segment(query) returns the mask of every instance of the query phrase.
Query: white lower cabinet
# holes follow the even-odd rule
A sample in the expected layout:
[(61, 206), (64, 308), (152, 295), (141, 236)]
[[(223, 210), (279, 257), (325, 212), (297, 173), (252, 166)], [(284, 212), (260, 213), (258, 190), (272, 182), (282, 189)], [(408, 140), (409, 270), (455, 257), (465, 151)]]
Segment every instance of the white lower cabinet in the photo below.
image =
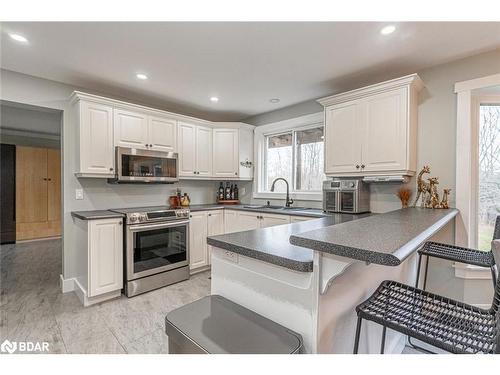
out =
[(89, 277), (88, 288), (88, 296), (93, 297), (122, 289), (123, 285), (123, 223), (121, 218), (93, 220), (89, 221), (88, 244), (89, 244), (88, 273)]
[(191, 271), (208, 266), (208, 254), (207, 243), (208, 227), (207, 212), (192, 212), (190, 215), (189, 238), (189, 253), (190, 269)]
[(75, 227), (75, 240), (76, 276), (72, 278), (75, 292), (83, 304), (87, 306), (120, 296), (123, 285), (123, 219), (119, 217), (87, 220), (74, 219)]
[(309, 217), (295, 216), (291, 216), (291, 218), (290, 222), (293, 223), (301, 222), (306, 221), (317, 219), (314, 217)]
[(273, 214), (262, 213), (246, 211), (226, 210), (224, 211), (225, 218), (225, 231), (227, 233), (251, 230), (285, 224), (289, 224), (291, 219), (289, 215)]
[[(217, 235), (224, 234), (225, 229), (224, 224), (224, 210), (212, 210), (207, 213), (208, 218), (207, 222), (208, 228), (208, 236), (213, 236)], [(211, 264), (211, 250), (212, 246), (208, 245), (208, 264)]]

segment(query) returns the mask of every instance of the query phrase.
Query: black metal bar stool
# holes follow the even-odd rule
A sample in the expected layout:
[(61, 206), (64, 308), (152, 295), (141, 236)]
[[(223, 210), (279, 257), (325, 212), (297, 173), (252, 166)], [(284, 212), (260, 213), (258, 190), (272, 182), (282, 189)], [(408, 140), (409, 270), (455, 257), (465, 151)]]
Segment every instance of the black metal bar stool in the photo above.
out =
[[(492, 275), (493, 286), (495, 287), (498, 269), (491, 251), (483, 251), (434, 242), (427, 242), (418, 252), (419, 257), (418, 262), (417, 277), (415, 286), (418, 287), (422, 258), (422, 257), (426, 255), (426, 262), (424, 276), (423, 290), (427, 289), (426, 288), (429, 259), (431, 257), (439, 258), (486, 268), (490, 268)], [(493, 235), (493, 240), (500, 239), (500, 216), (497, 216)]]
[[(478, 308), (461, 302), (394, 281), (384, 281), (370, 298), (356, 307), (358, 317), (354, 348), (354, 354), (358, 351), (362, 320), (370, 320), (383, 326), (381, 346), (381, 353), (384, 352), (386, 330), (389, 328), (409, 336), (409, 341), (414, 338), (438, 348), (454, 353), (500, 353), (500, 314), (499, 310), (500, 300), (500, 276), (493, 270), (492, 273), (495, 285), (495, 293), (491, 308), (487, 310)], [(485, 253), (493, 258), (488, 265), (493, 269), (495, 264), (500, 264), (500, 244), (496, 243), (497, 248)], [(468, 249), (458, 248), (454, 253), (463, 255), (460, 261), (466, 263), (465, 257), (474, 257), (478, 254), (462, 254)], [(500, 220), (497, 216), (494, 234), (494, 240), (500, 236)], [(427, 249), (432, 249), (437, 247), (428, 246)], [(446, 248), (437, 251), (445, 252)], [(455, 260), (450, 257), (445, 259)]]

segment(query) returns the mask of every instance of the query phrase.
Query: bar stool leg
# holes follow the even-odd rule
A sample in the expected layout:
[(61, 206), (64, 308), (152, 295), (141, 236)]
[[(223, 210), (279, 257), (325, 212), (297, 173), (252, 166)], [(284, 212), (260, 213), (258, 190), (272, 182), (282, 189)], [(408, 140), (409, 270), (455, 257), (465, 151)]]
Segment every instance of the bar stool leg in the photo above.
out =
[(429, 256), (426, 256), (426, 263), (425, 268), (424, 279), (423, 290), (426, 290), (427, 278), (428, 272), (429, 260), (430, 260)]
[(359, 343), (360, 335), (361, 328), (362, 318), (358, 316), (357, 324), (356, 329), (355, 340), (353, 354), (358, 354)]
[(496, 265), (495, 265), (491, 267), (492, 280), (493, 282), (494, 289), (496, 288), (497, 276)]
[(419, 254), (418, 257), (418, 264), (417, 269), (416, 282), (415, 287), (418, 288), (420, 275), (421, 265), (422, 258), (422, 254)]
[(382, 337), (381, 345), (380, 354), (384, 354), (385, 345), (386, 333), (386, 326), (383, 326)]

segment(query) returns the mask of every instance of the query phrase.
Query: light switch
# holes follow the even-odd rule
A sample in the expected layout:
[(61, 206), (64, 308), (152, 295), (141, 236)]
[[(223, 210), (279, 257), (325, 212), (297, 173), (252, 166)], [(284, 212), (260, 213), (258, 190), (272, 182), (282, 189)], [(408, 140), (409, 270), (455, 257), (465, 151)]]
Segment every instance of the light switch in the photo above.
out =
[(83, 189), (76, 189), (75, 192), (75, 196), (76, 200), (83, 200), (84, 198)]

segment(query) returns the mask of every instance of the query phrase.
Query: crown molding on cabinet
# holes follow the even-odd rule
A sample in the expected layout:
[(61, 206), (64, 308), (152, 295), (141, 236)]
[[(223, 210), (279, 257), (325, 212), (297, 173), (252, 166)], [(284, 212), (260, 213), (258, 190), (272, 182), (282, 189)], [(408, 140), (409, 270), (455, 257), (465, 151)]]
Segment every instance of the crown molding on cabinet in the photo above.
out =
[(418, 93), (425, 85), (418, 75), (415, 73), (406, 76), (390, 80), (364, 87), (341, 93), (318, 99), (317, 102), (326, 107), (332, 105), (351, 101), (398, 88), (408, 86), (414, 87)]

